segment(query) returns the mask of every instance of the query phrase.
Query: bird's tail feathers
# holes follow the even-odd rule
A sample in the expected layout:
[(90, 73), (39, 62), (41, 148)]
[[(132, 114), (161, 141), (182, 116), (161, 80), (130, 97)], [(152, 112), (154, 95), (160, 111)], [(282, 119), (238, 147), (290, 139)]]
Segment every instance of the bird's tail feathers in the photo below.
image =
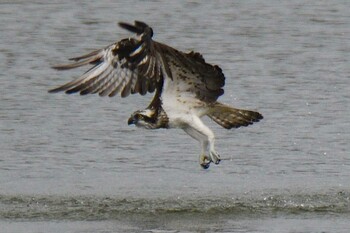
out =
[(258, 112), (248, 110), (238, 109), (229, 106), (218, 102), (216, 102), (210, 109), (208, 114), (207, 114), (209, 118), (210, 118), (218, 124), (227, 129), (236, 128), (243, 126), (247, 126), (259, 121), (259, 120), (263, 119), (263, 116)]

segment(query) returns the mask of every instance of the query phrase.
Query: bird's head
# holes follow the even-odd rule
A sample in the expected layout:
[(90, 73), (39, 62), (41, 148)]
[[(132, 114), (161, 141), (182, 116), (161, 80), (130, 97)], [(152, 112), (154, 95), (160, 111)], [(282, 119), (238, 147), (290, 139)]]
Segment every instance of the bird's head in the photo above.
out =
[(149, 129), (159, 128), (157, 124), (157, 115), (155, 110), (151, 109), (146, 109), (144, 110), (140, 110), (136, 111), (132, 114), (128, 120), (128, 125), (134, 124), (138, 127), (141, 127)]

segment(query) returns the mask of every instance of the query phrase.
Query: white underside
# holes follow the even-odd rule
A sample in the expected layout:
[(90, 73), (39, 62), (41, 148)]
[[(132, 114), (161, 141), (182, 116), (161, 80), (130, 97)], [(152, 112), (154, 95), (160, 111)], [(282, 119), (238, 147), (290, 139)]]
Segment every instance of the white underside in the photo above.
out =
[(203, 160), (203, 156), (207, 154), (206, 152), (209, 151), (210, 160), (214, 162), (219, 161), (219, 155), (215, 152), (214, 143), (214, 133), (205, 125), (201, 119), (202, 116), (206, 115), (208, 108), (206, 104), (195, 97), (194, 93), (181, 91), (187, 87), (179, 85), (185, 85), (184, 82), (178, 83), (175, 78), (174, 81), (170, 80), (169, 78), (165, 78), (162, 96), (162, 106), (168, 117), (169, 121), (169, 128), (180, 128), (182, 129), (193, 138), (200, 142), (201, 148), (201, 155), (200, 160)]

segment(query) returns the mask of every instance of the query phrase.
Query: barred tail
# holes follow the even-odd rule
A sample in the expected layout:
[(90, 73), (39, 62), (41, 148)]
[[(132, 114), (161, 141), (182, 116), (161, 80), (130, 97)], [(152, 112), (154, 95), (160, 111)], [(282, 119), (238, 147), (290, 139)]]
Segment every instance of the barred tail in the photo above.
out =
[(210, 118), (218, 124), (227, 129), (236, 128), (243, 126), (247, 126), (259, 121), (259, 120), (263, 119), (263, 117), (260, 113), (248, 110), (238, 109), (229, 106), (218, 102), (216, 102), (211, 108), (209, 111), (208, 116)]

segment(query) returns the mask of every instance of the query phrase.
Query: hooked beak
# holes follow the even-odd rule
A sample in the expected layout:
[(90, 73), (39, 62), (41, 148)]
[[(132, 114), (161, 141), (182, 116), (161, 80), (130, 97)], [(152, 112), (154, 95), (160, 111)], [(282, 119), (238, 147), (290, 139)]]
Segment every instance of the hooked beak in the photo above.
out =
[(134, 118), (132, 117), (131, 116), (128, 120), (128, 125), (135, 124), (136, 122)]

